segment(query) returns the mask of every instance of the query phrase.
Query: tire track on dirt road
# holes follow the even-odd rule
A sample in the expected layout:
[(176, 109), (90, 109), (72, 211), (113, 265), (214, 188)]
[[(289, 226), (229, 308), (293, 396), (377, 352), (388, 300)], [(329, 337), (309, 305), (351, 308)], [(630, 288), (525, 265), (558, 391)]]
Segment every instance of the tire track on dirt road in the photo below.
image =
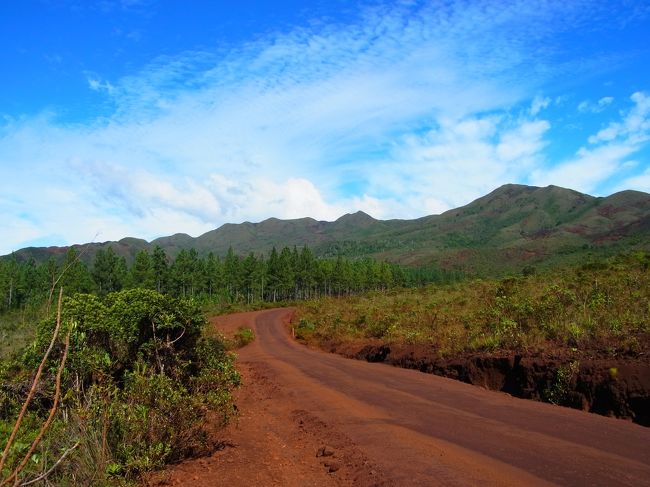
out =
[(553, 483), (563, 485), (650, 485), (650, 430), (634, 424), (583, 412), (520, 399), (420, 372), (352, 360), (306, 348), (292, 340), (285, 325), (291, 310), (271, 310), (256, 314), (249, 324), (256, 333), (256, 341), (240, 353), (241, 360), (265, 363), (268, 373), (292, 392), (296, 406), (309, 411), (333, 426), (341, 428), (370, 459), (382, 468), (389, 478), (402, 485), (463, 485), (481, 483), (524, 485)]

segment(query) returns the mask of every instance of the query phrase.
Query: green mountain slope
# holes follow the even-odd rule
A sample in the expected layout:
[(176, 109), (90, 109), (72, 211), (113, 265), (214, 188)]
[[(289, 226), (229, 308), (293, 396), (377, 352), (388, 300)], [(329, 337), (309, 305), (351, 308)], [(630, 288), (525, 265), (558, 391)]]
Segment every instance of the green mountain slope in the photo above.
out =
[[(444, 213), (412, 220), (377, 220), (362, 212), (345, 215), (333, 222), (318, 221), (311, 218), (284, 220), (273, 218), (257, 223), (226, 224), (194, 239), (182, 233), (148, 242), (130, 238), (114, 242), (78, 246), (80, 250), (86, 249), (84, 257), (89, 260), (98, 249), (112, 246), (116, 252), (131, 260), (137, 251), (158, 245), (174, 257), (180, 250), (193, 247), (201, 254), (213, 253), (223, 256), (231, 245), (239, 254), (267, 252), (273, 247), (310, 245), (319, 256), (370, 256), (410, 265), (433, 265), (483, 274), (499, 274), (521, 270), (525, 266), (546, 266), (576, 261), (590, 254), (599, 255), (650, 247), (650, 194), (626, 190), (604, 198), (599, 198), (556, 186), (538, 187), (510, 184), (501, 187), (467, 205)], [(60, 258), (65, 255), (65, 248), (26, 248), (15, 253), (22, 259), (32, 257), (40, 261), (52, 256)]]

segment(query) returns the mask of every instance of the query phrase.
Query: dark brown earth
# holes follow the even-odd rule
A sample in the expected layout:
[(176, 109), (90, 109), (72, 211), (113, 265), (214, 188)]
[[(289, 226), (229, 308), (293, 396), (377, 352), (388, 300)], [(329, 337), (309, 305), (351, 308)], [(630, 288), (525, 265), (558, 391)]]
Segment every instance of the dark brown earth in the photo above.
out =
[[(580, 350), (560, 349), (528, 353), (503, 352), (489, 353), (467, 353), (447, 358), (440, 357), (434, 347), (421, 345), (406, 345), (364, 342), (332, 343), (323, 345), (325, 349), (347, 357), (374, 362), (380, 362), (455, 379), (492, 390), (505, 392), (519, 398), (548, 401), (551, 396), (554, 403), (603, 415), (631, 420), (645, 426), (650, 426), (650, 356), (638, 352), (620, 353), (615, 356), (598, 350)], [(557, 375), (562, 369), (564, 377)]]
[(242, 325), (253, 327), (257, 340), (240, 351), (239, 361), (246, 383), (239, 395), (240, 419), (221, 435), (226, 447), (209, 457), (184, 463), (158, 476), (156, 485), (228, 486), (387, 485), (519, 485), (650, 485), (650, 429), (628, 422), (523, 399), (416, 371), (353, 360), (306, 348), (291, 339), (287, 325), (293, 311), (284, 309), (241, 314), (215, 320), (218, 326), (226, 329)]

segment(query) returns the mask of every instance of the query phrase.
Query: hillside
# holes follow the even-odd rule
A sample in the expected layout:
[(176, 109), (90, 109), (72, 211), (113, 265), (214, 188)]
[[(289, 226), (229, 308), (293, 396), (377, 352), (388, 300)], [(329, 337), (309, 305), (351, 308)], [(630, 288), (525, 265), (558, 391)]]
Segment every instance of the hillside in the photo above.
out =
[[(139, 250), (160, 246), (172, 257), (182, 249), (195, 248), (202, 256), (211, 251), (223, 256), (231, 246), (240, 254), (267, 252), (273, 247), (309, 245), (319, 255), (369, 256), (409, 265), (432, 265), (482, 274), (498, 274), (520, 270), (527, 266), (545, 266), (571, 262), (589, 255), (601, 255), (650, 246), (650, 194), (633, 191), (623, 191), (604, 198), (595, 197), (555, 186), (543, 187), (507, 184), (465, 206), (444, 213), (411, 220), (377, 220), (362, 212), (345, 215), (333, 222), (319, 221), (309, 218), (286, 220), (271, 218), (258, 223), (226, 224), (196, 238), (181, 233), (149, 242), (128, 237), (117, 242), (94, 243), (75, 246), (80, 250), (85, 248), (84, 258), (90, 260), (98, 249), (111, 247), (130, 261)], [(35, 258), (39, 262), (51, 256), (63, 258), (67, 248), (51, 247), (47, 248), (26, 248), (15, 253), (19, 259)]]

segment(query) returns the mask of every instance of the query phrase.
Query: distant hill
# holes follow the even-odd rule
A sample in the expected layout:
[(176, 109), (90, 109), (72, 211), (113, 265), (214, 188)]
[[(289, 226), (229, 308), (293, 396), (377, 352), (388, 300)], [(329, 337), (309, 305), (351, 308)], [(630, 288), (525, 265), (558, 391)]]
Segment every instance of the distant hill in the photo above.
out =
[[(181, 233), (149, 242), (128, 237), (119, 241), (78, 245), (76, 249), (86, 248), (85, 259), (90, 261), (98, 249), (110, 247), (130, 261), (139, 250), (160, 246), (172, 257), (182, 249), (195, 248), (202, 256), (210, 252), (224, 256), (230, 246), (239, 254), (267, 252), (273, 247), (309, 245), (319, 256), (370, 256), (412, 266), (430, 265), (490, 275), (521, 271), (526, 266), (544, 267), (627, 250), (650, 248), (650, 194), (634, 191), (623, 191), (605, 198), (595, 197), (555, 186), (541, 187), (507, 184), (465, 206), (444, 213), (411, 220), (377, 220), (362, 212), (345, 215), (333, 222), (319, 221), (309, 218), (286, 220), (271, 218), (258, 223), (226, 224), (196, 238)], [(15, 252), (19, 259), (35, 258), (39, 262), (50, 257), (62, 258), (68, 248), (51, 247), (47, 248), (26, 248)]]

